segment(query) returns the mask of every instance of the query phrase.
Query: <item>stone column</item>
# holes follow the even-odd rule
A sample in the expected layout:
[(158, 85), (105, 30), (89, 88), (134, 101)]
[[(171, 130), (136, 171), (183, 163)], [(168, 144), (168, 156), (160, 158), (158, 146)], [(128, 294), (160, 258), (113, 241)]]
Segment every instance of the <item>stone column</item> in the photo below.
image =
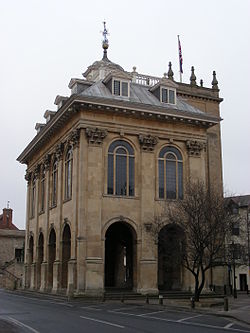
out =
[(41, 265), (41, 276), (40, 291), (44, 292), (45, 290), (46, 292), (47, 284), (47, 275), (48, 263), (46, 262), (42, 262)]
[(88, 173), (87, 184), (88, 188), (87, 219), (87, 245), (86, 268), (86, 278), (85, 293), (90, 294), (96, 294), (103, 293), (104, 285), (104, 262), (101, 235), (102, 224), (101, 221), (101, 205), (103, 189), (103, 156), (102, 143), (107, 134), (106, 130), (95, 128), (86, 128), (86, 134), (89, 143), (88, 150)]
[(29, 222), (30, 202), (30, 189), (31, 173), (27, 171), (25, 176), (25, 180), (27, 181), (26, 203), (26, 224), (25, 243), (25, 256), (24, 260), (25, 264), (24, 276), (25, 282), (24, 286), (25, 288), (29, 288), (30, 287), (31, 275), (31, 269), (30, 265), (31, 263), (30, 259), (29, 244), (29, 238), (30, 234), (29, 230)]
[(41, 286), (40, 290), (45, 292), (48, 288), (48, 249), (49, 223), (50, 201), (50, 177), (51, 159), (51, 155), (47, 154), (44, 159), (43, 164), (44, 162), (45, 172), (45, 205), (46, 227), (44, 233), (44, 255), (43, 262), (41, 268)]
[(73, 147), (73, 159), (72, 182), (72, 194), (73, 210), (73, 214), (71, 228), (71, 257), (68, 263), (68, 286), (67, 288), (70, 293), (76, 289), (76, 262), (77, 252), (76, 254), (77, 249), (76, 238), (78, 230), (78, 210), (79, 202), (78, 198), (82, 189), (79, 185), (80, 184), (79, 165), (80, 164), (79, 157), (80, 151), (79, 153), (80, 147), (79, 149), (80, 143), (80, 129), (76, 129), (71, 132), (68, 141)]
[(201, 141), (193, 140), (189, 140), (187, 141), (186, 142), (186, 146), (189, 158), (189, 168), (190, 172), (189, 177), (193, 180), (198, 179), (202, 181), (206, 184), (207, 176), (206, 172), (207, 170), (206, 165), (206, 161), (204, 152), (206, 149), (206, 143)]
[(31, 279), (30, 282), (30, 289), (34, 290), (36, 287), (36, 263), (33, 262), (31, 265), (30, 270)]
[(154, 148), (158, 141), (156, 137), (149, 135), (139, 135), (139, 140), (141, 147), (141, 175), (140, 179), (141, 187), (141, 224), (142, 228), (141, 241), (141, 255), (139, 259), (139, 270), (138, 275), (139, 281), (137, 290), (145, 294), (149, 293), (151, 294), (158, 293), (157, 268), (158, 265), (157, 260), (157, 247), (151, 233), (150, 223), (152, 224), (154, 217), (155, 182), (155, 178), (151, 176), (156, 173), (155, 166), (156, 156), (155, 158)]
[(74, 287), (76, 283), (75, 284), (76, 274), (76, 260), (74, 259), (72, 259), (68, 261), (68, 281), (67, 294), (69, 294), (73, 291), (72, 290), (71, 288), (75, 289)]
[(55, 260), (53, 264), (53, 282), (52, 293), (56, 294), (60, 289), (61, 273), (61, 261), (59, 260)]

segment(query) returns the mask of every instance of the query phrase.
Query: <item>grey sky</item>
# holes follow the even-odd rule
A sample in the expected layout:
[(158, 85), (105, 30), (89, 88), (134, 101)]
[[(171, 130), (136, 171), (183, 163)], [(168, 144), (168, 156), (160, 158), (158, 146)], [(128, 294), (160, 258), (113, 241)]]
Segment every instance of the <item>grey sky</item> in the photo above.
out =
[(69, 95), (68, 83), (72, 77), (80, 77), (89, 65), (102, 57), (101, 34), (103, 18), (107, 21), (110, 45), (108, 52), (109, 59), (119, 64), (126, 70), (131, 71), (134, 65), (139, 73), (161, 76), (167, 71), (168, 61), (172, 62), (175, 75), (175, 80), (179, 81), (178, 64), (177, 35), (180, 34), (183, 56), (183, 82), (189, 82), (191, 65), (195, 67), (197, 82), (202, 78), (205, 86), (211, 87), (212, 71), (216, 70), (219, 83), (220, 95), (225, 100), (221, 105), (222, 127), (224, 186), (226, 191), (235, 194), (245, 194), (250, 193), (249, 167), (250, 163), (250, 123), (249, 119), (250, 107), (249, 85), (250, 69), (250, 1), (216, 0), (205, 1), (195, 0), (170, 1), (166, 0), (121, 1), (109, 0), (104, 1), (62, 0), (0, 0), (0, 39), (1, 43), (0, 62), (1, 123), (0, 138), (1, 163), (0, 184), (0, 210), (7, 206), (7, 199), (14, 210), (14, 224), (23, 229), (25, 225), (26, 195), (26, 184), (24, 177), (26, 167), (15, 160), (36, 133), (34, 127), (37, 122), (44, 122), (43, 115), (46, 109), (55, 110), (54, 100), (57, 94)]

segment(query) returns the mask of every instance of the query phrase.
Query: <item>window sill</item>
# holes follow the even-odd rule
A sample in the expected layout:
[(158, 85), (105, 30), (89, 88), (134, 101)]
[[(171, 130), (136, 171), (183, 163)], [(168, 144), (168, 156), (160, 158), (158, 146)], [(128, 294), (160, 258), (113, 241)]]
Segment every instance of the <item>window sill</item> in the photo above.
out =
[(120, 199), (128, 199), (139, 200), (139, 197), (137, 196), (129, 196), (115, 195), (107, 194), (103, 194), (103, 197)]
[(56, 208), (57, 206), (57, 204), (52, 205), (50, 206), (50, 210)]
[(183, 200), (183, 198), (181, 199), (175, 199), (161, 198), (155, 198), (155, 201), (160, 201), (164, 202), (165, 201), (172, 202), (176, 202), (180, 200)]
[(72, 200), (72, 197), (68, 198), (63, 200), (63, 204)]
[(45, 213), (45, 210), (41, 210), (39, 213), (39, 215), (41, 215)]

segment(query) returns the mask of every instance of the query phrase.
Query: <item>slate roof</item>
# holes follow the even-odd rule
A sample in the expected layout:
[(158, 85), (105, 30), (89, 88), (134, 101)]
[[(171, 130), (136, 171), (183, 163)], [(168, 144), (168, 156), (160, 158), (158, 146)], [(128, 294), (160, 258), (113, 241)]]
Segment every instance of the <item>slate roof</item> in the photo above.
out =
[(225, 198), (226, 202), (232, 202), (232, 201), (237, 205), (240, 207), (245, 207), (250, 206), (250, 195), (244, 195), (240, 196), (236, 196), (230, 197)]
[(111, 99), (119, 101), (125, 101), (133, 103), (138, 103), (144, 105), (160, 107), (167, 110), (173, 110), (191, 113), (197, 115), (205, 115), (205, 113), (197, 108), (194, 107), (187, 103), (186, 103), (184, 99), (180, 97), (176, 97), (176, 105), (163, 103), (158, 100), (158, 98), (153, 95), (149, 90), (150, 87), (131, 82), (130, 87), (130, 96), (129, 98), (118, 96), (114, 96), (102, 81), (102, 80), (94, 83), (78, 95), (84, 96), (88, 96), (106, 99)]

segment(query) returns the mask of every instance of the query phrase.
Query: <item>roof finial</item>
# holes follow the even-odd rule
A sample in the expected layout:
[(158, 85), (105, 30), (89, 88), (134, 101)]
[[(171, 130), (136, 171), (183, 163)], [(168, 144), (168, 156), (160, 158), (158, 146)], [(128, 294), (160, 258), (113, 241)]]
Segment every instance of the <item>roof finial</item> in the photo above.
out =
[(104, 23), (104, 29), (102, 33), (103, 35), (103, 39), (102, 46), (104, 50), (103, 56), (102, 60), (106, 60), (108, 59), (107, 56), (107, 50), (109, 46), (109, 43), (107, 38), (108, 32), (108, 30), (106, 28), (106, 23), (104, 20), (103, 25)]
[(190, 82), (191, 86), (196, 86), (196, 77), (194, 73), (194, 66), (191, 67), (191, 71)]
[(214, 70), (213, 73), (212, 88), (214, 90), (218, 90), (218, 81), (216, 77), (216, 73)]
[(10, 201), (8, 199), (7, 204), (7, 209), (11, 208), (10, 207)]
[(169, 63), (168, 78), (171, 80), (173, 80), (174, 72), (173, 74), (172, 65), (170, 61)]

